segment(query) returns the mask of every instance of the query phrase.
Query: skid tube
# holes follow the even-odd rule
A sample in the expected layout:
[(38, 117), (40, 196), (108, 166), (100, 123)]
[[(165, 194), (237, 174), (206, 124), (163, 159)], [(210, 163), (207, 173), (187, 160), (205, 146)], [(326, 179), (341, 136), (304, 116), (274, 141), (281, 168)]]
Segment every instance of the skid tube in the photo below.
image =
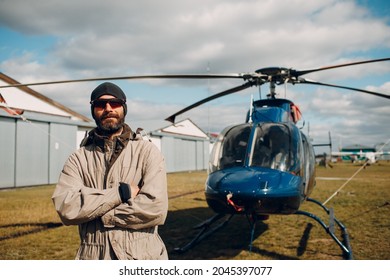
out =
[[(353, 259), (351, 246), (349, 240), (349, 235), (345, 226), (334, 216), (333, 209), (329, 209), (320, 202), (316, 200), (311, 198), (307, 198), (307, 202), (312, 202), (320, 206), (329, 216), (329, 227), (317, 216), (311, 213), (304, 211), (299, 210), (294, 213), (298, 215), (303, 215), (311, 218), (318, 222), (333, 239), (339, 246), (342, 250), (344, 254), (344, 258), (351, 260)], [(335, 235), (334, 230), (335, 223), (338, 225), (342, 233), (343, 242)]]
[(231, 219), (234, 215), (235, 214), (230, 214), (226, 219), (219, 224), (214, 227), (210, 226), (215, 223), (217, 221), (226, 216), (228, 214), (216, 214), (210, 218), (205, 221), (194, 227), (194, 229), (201, 229), (197, 235), (187, 244), (182, 247), (178, 247), (174, 249), (174, 251), (179, 253), (183, 253), (187, 251), (192, 248), (204, 239), (226, 225)]

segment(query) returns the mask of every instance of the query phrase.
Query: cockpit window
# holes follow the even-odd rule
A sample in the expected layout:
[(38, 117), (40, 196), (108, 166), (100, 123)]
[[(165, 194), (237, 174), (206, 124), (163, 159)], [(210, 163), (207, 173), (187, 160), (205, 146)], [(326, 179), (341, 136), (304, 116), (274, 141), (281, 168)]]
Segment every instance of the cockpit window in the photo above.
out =
[(289, 131), (287, 127), (281, 124), (259, 124), (256, 129), (252, 146), (252, 156), (250, 160), (250, 166), (256, 166), (277, 169), (282, 171), (286, 171), (290, 170), (290, 153), (291, 149), (290, 144), (291, 143)]
[(213, 147), (212, 151), (210, 155), (209, 168), (210, 173), (218, 170), (238, 166), (248, 166), (269, 168), (298, 174), (301, 169), (301, 135), (298, 129), (282, 123), (260, 123), (255, 126), (249, 123), (243, 124), (227, 128), (222, 131)]
[(245, 162), (245, 157), (252, 125), (248, 124), (242, 124), (228, 129), (222, 132), (218, 140), (214, 145), (213, 150), (211, 154), (209, 167), (211, 172), (220, 169), (228, 168), (236, 166), (243, 166)]

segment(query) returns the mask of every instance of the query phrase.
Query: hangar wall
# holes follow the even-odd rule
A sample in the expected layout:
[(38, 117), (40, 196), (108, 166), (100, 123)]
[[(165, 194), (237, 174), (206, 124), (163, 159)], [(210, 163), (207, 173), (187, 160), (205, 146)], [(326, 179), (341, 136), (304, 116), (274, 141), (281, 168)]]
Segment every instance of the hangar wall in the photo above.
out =
[(193, 138), (173, 137), (168, 135), (164, 135), (161, 140), (161, 150), (165, 158), (167, 167), (167, 172), (193, 171), (202, 170), (206, 170), (208, 162), (209, 154), (209, 141), (204, 139)]
[(7, 188), (51, 184), (56, 183), (61, 170), (67, 158), (77, 147), (77, 132), (83, 129), (74, 123), (62, 123), (53, 121), (48, 118), (45, 120), (33, 120), (25, 121), (20, 118), (3, 116), (0, 116), (0, 188)]

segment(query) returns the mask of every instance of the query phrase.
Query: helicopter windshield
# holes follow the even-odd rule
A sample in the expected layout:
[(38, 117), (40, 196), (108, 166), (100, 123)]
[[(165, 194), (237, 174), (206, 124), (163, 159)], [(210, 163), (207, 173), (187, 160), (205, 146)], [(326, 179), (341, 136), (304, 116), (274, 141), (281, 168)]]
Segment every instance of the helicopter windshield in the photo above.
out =
[(210, 159), (210, 171), (212, 172), (218, 169), (222, 169), (237, 166), (243, 166), (245, 162), (245, 157), (252, 126), (249, 124), (243, 124), (231, 127), (226, 129), (221, 133), (219, 138), (214, 145), (212, 153)]
[(265, 124), (259, 124), (256, 128), (252, 144), (252, 155), (250, 161), (250, 165), (275, 169), (283, 171), (290, 171), (290, 155), (291, 149), (290, 144), (291, 142), (288, 127), (282, 124), (267, 123)]

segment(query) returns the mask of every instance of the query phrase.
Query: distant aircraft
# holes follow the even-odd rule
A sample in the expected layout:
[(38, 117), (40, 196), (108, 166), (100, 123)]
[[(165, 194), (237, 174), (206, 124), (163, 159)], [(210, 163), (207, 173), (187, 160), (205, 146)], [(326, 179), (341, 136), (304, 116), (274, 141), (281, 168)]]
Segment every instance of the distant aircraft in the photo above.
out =
[(371, 164), (376, 163), (379, 158), (383, 155), (390, 155), (390, 151), (386, 151), (368, 152), (363, 152), (361, 149), (360, 152), (351, 152), (353, 151), (347, 152), (332, 152), (332, 156), (350, 156), (353, 160), (354, 161), (365, 158), (367, 162)]

